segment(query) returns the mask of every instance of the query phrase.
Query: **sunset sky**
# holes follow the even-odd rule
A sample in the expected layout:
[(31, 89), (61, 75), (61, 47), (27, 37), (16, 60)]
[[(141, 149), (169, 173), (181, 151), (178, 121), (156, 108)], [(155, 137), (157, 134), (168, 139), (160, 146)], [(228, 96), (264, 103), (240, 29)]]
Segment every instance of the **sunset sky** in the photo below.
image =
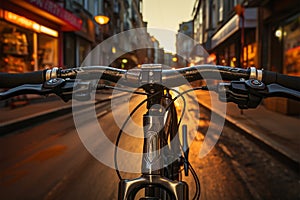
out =
[(162, 31), (149, 30), (150, 34), (154, 35), (159, 41), (161, 46), (170, 51), (175, 52), (175, 35), (179, 28), (179, 24), (183, 22), (188, 21), (192, 19), (192, 12), (195, 0), (143, 0), (143, 16), (145, 21), (148, 22), (148, 28), (168, 29), (175, 33), (171, 37), (170, 34), (166, 34)]

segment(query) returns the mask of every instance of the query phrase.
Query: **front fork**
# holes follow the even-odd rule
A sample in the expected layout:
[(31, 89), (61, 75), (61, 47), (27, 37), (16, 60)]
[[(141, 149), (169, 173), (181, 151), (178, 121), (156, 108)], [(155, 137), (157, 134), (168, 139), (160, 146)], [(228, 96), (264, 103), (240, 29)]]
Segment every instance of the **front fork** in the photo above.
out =
[(136, 194), (140, 189), (145, 188), (145, 195), (150, 197), (159, 196), (160, 188), (167, 192), (172, 199), (179, 200), (188, 200), (188, 186), (185, 182), (173, 181), (168, 179), (163, 176), (163, 157), (161, 154), (162, 148), (161, 144), (163, 143), (161, 141), (164, 137), (164, 113), (158, 103), (146, 106), (148, 107), (148, 112), (143, 116), (144, 136), (144, 142), (142, 164), (142, 176), (136, 179), (128, 180), (121, 180), (119, 184), (119, 200), (133, 200)]

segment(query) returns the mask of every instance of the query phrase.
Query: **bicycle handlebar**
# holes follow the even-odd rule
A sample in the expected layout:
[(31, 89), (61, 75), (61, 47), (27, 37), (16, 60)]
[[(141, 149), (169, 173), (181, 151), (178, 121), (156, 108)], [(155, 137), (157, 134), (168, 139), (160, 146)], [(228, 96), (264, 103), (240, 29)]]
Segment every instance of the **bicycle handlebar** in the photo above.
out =
[[(207, 65), (202, 65), (190, 67), (183, 68), (174, 70), (170, 69), (159, 69), (154, 67), (158, 65), (146, 65), (149, 66), (153, 66), (153, 68), (150, 67), (149, 70), (158, 71), (161, 75), (161, 82), (170, 86), (174, 87), (182, 85), (184, 83), (182, 77), (184, 77), (187, 81), (191, 82), (205, 78), (213, 79), (217, 79), (221, 75), (222, 79), (227, 80), (238, 80), (241, 78), (247, 79), (250, 78), (258, 78), (253, 70), (251, 75), (251, 69), (244, 69), (221, 66)], [(123, 70), (109, 67), (101, 66), (93, 66), (89, 67), (86, 67), (69, 69), (57, 71), (56, 73), (58, 78), (74, 78), (79, 75), (81, 79), (99, 79), (99, 78), (113, 82), (121, 81), (120, 84), (133, 87), (139, 87), (144, 74), (143, 74), (142, 69)]]
[[(118, 82), (122, 77), (122, 84), (129, 86), (139, 86), (139, 82), (141, 79), (141, 69), (125, 70), (102, 66), (88, 66), (90, 67), (85, 67), (66, 69), (59, 69), (55, 68), (48, 70), (39, 71), (27, 73), (18, 74), (0, 73), (0, 88), (10, 88), (18, 86), (24, 84), (30, 84), (43, 83), (48, 80), (52, 78), (60, 78), (67, 79), (65, 78), (75, 79), (79, 74), (81, 79), (99, 79), (99, 78), (113, 82)], [(250, 69), (231, 68), (231, 67), (208, 65), (200, 65), (198, 66), (189, 67), (173, 70), (168, 69), (161, 71), (162, 77), (162, 83), (167, 83), (172, 86), (179, 86), (183, 83), (178, 82), (178, 78), (182, 76), (190, 82), (203, 79), (204, 78), (216, 79), (219, 75), (225, 80), (237, 80), (242, 78), (247, 79), (252, 78), (261, 80), (257, 75), (256, 77), (257, 71), (249, 68)]]
[[(253, 68), (244, 69), (240, 68), (235, 68), (223, 66), (207, 65), (198, 65), (200, 66), (195, 66), (177, 69), (176, 70), (164, 69), (161, 71), (162, 75), (162, 83), (166, 83), (170, 86), (179, 86), (184, 83), (178, 81), (182, 75), (186, 80), (190, 82), (203, 79), (204, 78), (217, 79), (220, 73), (222, 79), (227, 80), (252, 79), (257, 79), (267, 84), (276, 83), (288, 88), (300, 91), (300, 78), (281, 74), (275, 72), (263, 70), (257, 70)], [(90, 67), (85, 67), (66, 69), (59, 69), (55, 68), (48, 70), (38, 71), (26, 73), (18, 74), (0, 73), (0, 88), (10, 88), (25, 84), (32, 84), (43, 83), (52, 78), (69, 78), (74, 79), (80, 74), (80, 78), (95, 79), (99, 78), (117, 83), (122, 77), (122, 84), (129, 86), (138, 87), (141, 76), (141, 69), (125, 70), (103, 66), (88, 66)]]
[(45, 71), (45, 70), (43, 71), (37, 71), (25, 73), (13, 73), (15, 74), (7, 73), (0, 73), (0, 88), (12, 88), (21, 85), (29, 83), (32, 84), (36, 84), (43, 83), (45, 80), (45, 75), (44, 77)]
[[(56, 68), (40, 71), (18, 74), (0, 73), (0, 88), (13, 88), (25, 84), (47, 84), (49, 80), (53, 80), (56, 78), (60, 78), (63, 80), (74, 79), (78, 78), (82, 80), (102, 79), (132, 87), (140, 87), (145, 84), (151, 84), (153, 83), (164, 84), (170, 87), (176, 87), (186, 83), (186, 81), (191, 82), (204, 79), (221, 79), (229, 81), (239, 81), (240, 79), (249, 80), (256, 80), (261, 81), (266, 85), (276, 83), (284, 87), (300, 92), (300, 77), (295, 77), (284, 75), (274, 72), (262, 70), (258, 70), (253, 67), (247, 69), (227, 67), (226, 66), (204, 65), (182, 68), (174, 70), (168, 69), (162, 69), (161, 65), (147, 64), (140, 68), (129, 70), (124, 70), (103, 66), (91, 66), (67, 69), (60, 69)], [(69, 82), (68, 87), (63, 85), (66, 83), (59, 83), (62, 85), (57, 85), (57, 83), (49, 83), (51, 84), (45, 88), (54, 87), (59, 87), (63, 86), (69, 91), (75, 84)], [(61, 93), (59, 89), (55, 88), (55, 93)], [(10, 91), (7, 96), (12, 96)], [(42, 92), (51, 92), (51, 90), (44, 91)], [(4, 98), (5, 94), (2, 93), (2, 97)], [(31, 90), (31, 92), (37, 91), (38, 90)]]
[(291, 76), (286, 75), (275, 72), (269, 71), (265, 71), (264, 69), (263, 73), (263, 77), (262, 81), (266, 84), (268, 85), (269, 84), (276, 83), (285, 87), (291, 89), (295, 90), (300, 91), (300, 79), (299, 77)]

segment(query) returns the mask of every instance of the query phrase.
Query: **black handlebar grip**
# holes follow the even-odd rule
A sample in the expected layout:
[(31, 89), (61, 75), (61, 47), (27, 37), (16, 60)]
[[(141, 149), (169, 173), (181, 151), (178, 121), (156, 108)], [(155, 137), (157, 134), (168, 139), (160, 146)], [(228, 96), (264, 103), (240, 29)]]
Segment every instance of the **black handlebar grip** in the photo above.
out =
[(275, 72), (269, 71), (264, 70), (263, 73), (263, 82), (266, 84), (276, 83), (285, 87), (295, 90), (300, 91), (300, 77), (286, 75)]
[(35, 72), (19, 73), (15, 73), (17, 74), (11, 73), (0, 73), (0, 88), (11, 88), (19, 86), (25, 84), (36, 84), (43, 83), (45, 80), (45, 75), (44, 71), (33, 71)]

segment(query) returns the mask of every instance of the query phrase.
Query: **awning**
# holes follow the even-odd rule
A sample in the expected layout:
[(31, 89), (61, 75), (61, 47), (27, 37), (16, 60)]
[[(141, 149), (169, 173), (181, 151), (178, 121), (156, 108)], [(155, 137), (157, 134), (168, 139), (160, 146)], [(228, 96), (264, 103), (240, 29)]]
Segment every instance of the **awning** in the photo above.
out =
[(7, 1), (8, 5), (11, 2), (28, 10), (46, 19), (54, 22), (60, 25), (62, 31), (76, 31), (81, 30), (82, 24), (82, 20), (70, 12), (66, 10), (58, 4), (50, 0), (10, 0), (12, 1)]
[[(212, 38), (211, 45), (211, 49), (215, 48), (218, 45), (228, 38), (232, 35), (242, 27), (242, 19), (236, 14), (215, 33)], [(255, 28), (257, 25), (257, 8), (247, 8), (245, 9), (244, 18), (244, 28)]]

